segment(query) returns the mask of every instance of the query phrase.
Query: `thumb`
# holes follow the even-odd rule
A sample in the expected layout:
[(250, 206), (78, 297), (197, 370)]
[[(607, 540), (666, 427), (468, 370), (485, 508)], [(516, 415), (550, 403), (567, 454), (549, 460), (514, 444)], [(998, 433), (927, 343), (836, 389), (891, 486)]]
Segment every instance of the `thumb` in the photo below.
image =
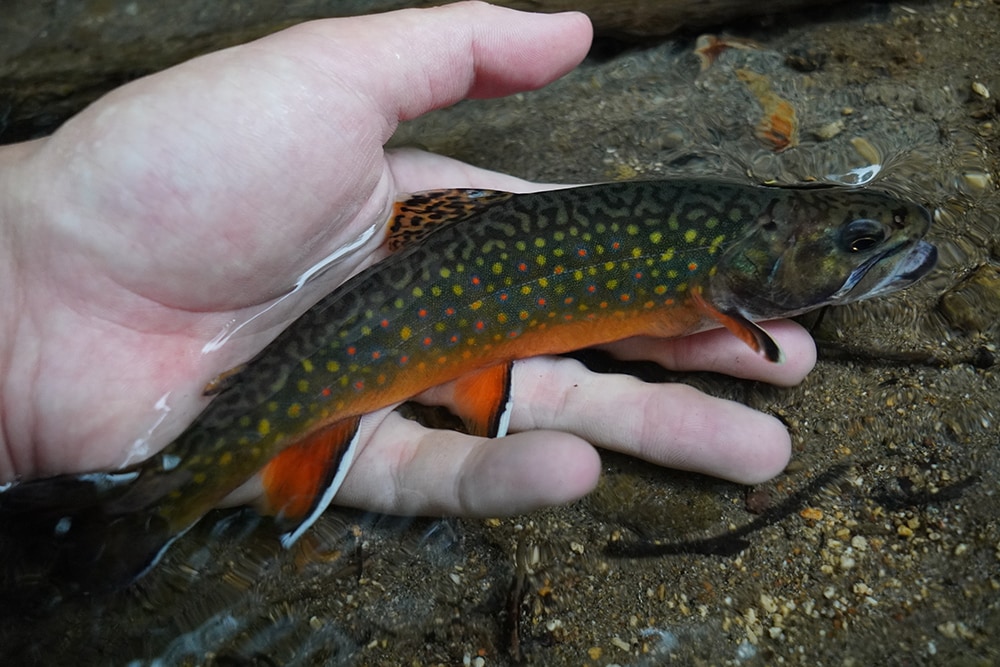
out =
[[(396, 121), (412, 119), (433, 109), (444, 107), (468, 97), (487, 98), (538, 88), (562, 76), (584, 59), (593, 35), (589, 20), (583, 13), (537, 14), (527, 13), (476, 2), (463, 2), (430, 9), (413, 9), (353, 18), (313, 21), (268, 37), (300, 46), (303, 39), (311, 40), (313, 64), (338, 75), (350, 89), (366, 91), (376, 111), (390, 123), (380, 141), (386, 141), (394, 129)], [(372, 48), (381, 42), (386, 48)], [(377, 81), (372, 81), (372, 73), (377, 73)]]

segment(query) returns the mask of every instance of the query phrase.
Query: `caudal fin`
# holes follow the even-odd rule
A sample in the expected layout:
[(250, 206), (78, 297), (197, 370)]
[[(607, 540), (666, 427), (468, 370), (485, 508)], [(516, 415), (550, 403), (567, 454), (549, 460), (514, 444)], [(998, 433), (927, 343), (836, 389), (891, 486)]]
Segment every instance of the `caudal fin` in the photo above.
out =
[(61, 597), (114, 590), (128, 585), (151, 567), (176, 535), (164, 519), (151, 511), (114, 514), (108, 512), (109, 500), (121, 494), (136, 474), (64, 476), (17, 484), (0, 493), (0, 598), (26, 598), (48, 593)]

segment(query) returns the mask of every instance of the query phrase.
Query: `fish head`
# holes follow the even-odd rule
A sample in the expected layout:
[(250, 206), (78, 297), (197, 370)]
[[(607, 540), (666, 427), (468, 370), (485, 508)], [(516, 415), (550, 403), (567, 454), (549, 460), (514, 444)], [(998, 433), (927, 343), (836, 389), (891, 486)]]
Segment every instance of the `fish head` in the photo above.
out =
[(741, 237), (725, 250), (706, 289), (715, 306), (736, 310), (750, 321), (797, 315), (821, 306), (842, 304), (886, 294), (907, 287), (930, 271), (936, 263), (937, 249), (923, 239), (932, 221), (929, 211), (921, 205), (877, 191), (844, 188), (790, 189), (775, 188), (773, 197)]

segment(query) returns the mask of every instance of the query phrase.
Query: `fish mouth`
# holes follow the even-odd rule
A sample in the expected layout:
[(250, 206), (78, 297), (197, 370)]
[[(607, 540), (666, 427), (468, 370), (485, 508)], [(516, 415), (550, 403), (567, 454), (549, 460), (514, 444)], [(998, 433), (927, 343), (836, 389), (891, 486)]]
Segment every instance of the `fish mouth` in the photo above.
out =
[[(938, 255), (937, 248), (924, 240), (916, 243), (903, 243), (869, 259), (854, 269), (842, 287), (833, 295), (831, 303), (842, 303), (872, 298), (902, 289), (914, 283), (928, 273), (936, 264)], [(894, 259), (897, 254), (904, 256)]]

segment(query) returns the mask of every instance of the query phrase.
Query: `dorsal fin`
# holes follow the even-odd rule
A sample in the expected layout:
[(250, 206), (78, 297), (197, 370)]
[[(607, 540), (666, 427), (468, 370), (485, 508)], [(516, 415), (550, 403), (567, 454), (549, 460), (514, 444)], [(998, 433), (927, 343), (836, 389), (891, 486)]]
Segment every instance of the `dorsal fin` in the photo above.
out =
[(440, 226), (465, 220), (491, 207), (512, 197), (513, 193), (493, 190), (475, 189), (441, 189), (412, 194), (399, 199), (394, 206), (390, 221), (386, 233), (387, 237), (386, 242), (388, 249), (393, 252), (404, 247), (418, 242)]

